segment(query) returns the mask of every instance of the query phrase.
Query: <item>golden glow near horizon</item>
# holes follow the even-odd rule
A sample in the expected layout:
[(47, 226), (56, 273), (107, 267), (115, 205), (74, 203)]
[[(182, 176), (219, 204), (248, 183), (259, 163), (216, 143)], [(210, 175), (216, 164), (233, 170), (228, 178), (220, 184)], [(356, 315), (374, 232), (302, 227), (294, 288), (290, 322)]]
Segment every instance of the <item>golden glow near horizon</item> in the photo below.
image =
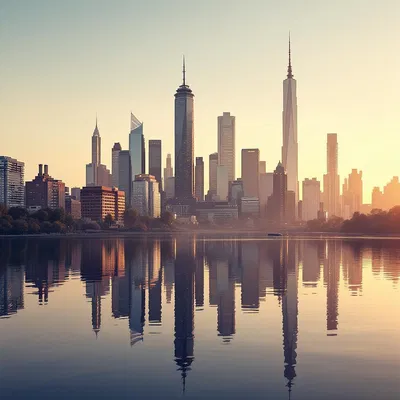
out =
[(340, 0), (330, 3), (313, 0), (309, 2), (293, 1), (283, 5), (272, 1), (253, 0), (251, 7), (240, 0), (208, 0), (182, 7), (178, 0), (153, 4), (136, 1), (121, 0), (121, 6), (93, 1), (70, 0), (67, 5), (61, 2), (9, 2), (2, 5), (0, 45), (2, 51), (0, 109), (0, 128), (3, 154), (26, 162), (26, 180), (33, 179), (39, 163), (48, 164), (56, 177), (63, 180), (69, 188), (85, 184), (85, 164), (90, 162), (90, 142), (97, 112), (99, 129), (102, 140), (102, 160), (111, 167), (111, 149), (114, 142), (119, 142), (127, 150), (130, 110), (142, 117), (145, 139), (163, 140), (163, 162), (167, 153), (173, 153), (173, 95), (181, 79), (181, 54), (186, 53), (188, 83), (195, 94), (195, 156), (203, 156), (208, 171), (208, 155), (217, 150), (217, 117), (227, 110), (236, 117), (236, 172), (240, 171), (240, 152), (242, 148), (260, 148), (260, 160), (266, 160), (268, 172), (272, 170), (281, 157), (282, 135), (282, 84), (287, 72), (287, 31), (291, 29), (293, 74), (297, 81), (298, 113), (299, 181), (316, 176), (321, 181), (326, 168), (326, 133), (337, 132), (339, 145), (339, 173), (342, 181), (354, 168), (363, 171), (364, 202), (369, 204), (373, 187), (386, 185), (392, 177), (400, 174), (397, 150), (399, 132), (397, 91), (400, 86), (400, 75), (392, 72), (400, 69), (400, 53), (396, 50), (400, 35), (398, 20), (400, 1), (387, 0), (381, 5), (354, 0)]

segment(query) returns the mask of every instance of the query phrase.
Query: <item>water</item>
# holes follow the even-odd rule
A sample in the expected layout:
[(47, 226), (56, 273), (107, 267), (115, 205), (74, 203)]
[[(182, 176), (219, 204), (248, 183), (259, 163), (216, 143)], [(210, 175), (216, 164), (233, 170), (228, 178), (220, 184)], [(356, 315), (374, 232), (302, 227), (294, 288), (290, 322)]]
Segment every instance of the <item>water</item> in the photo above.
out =
[(0, 240), (0, 398), (70, 399), (74, 398), (193, 399), (397, 399), (400, 392), (400, 240), (378, 239), (294, 239), (244, 240), (179, 237), (175, 239), (22, 239)]

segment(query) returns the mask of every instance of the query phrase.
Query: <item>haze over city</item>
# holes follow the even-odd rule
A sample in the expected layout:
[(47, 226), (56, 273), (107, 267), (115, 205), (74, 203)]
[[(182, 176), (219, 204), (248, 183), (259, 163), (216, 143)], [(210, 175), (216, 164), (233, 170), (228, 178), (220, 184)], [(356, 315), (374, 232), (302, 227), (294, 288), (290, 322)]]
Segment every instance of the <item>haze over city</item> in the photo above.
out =
[(115, 141), (127, 148), (131, 110), (143, 122), (145, 138), (163, 140), (163, 164), (167, 153), (174, 153), (174, 93), (181, 80), (181, 57), (185, 53), (187, 62), (187, 81), (196, 95), (194, 118), (195, 156), (203, 156), (207, 167), (208, 155), (217, 150), (217, 116), (226, 110), (236, 117), (236, 170), (240, 172), (240, 148), (260, 148), (260, 159), (266, 160), (268, 170), (273, 170), (281, 157), (282, 133), (282, 80), (286, 78), (288, 30), (291, 31), (293, 73), (297, 81), (299, 164), (299, 181), (314, 176), (321, 180), (326, 170), (326, 133), (338, 133), (340, 177), (346, 177), (353, 167), (363, 171), (364, 202), (370, 201), (372, 186), (384, 186), (397, 172), (397, 135), (398, 131), (396, 87), (400, 84), (397, 72), (400, 56), (396, 51), (400, 30), (396, 24), (400, 9), (398, 1), (384, 1), (385, 6), (359, 1), (338, 1), (334, 4), (292, 1), (283, 6), (272, 1), (252, 1), (249, 5), (239, 1), (204, 1), (194, 4), (181, 1), (124, 2), (86, 1), (21, 1), (2, 4), (0, 45), (2, 56), (0, 70), (3, 77), (0, 100), (0, 128), (3, 133), (3, 152), (26, 161), (26, 180), (34, 177), (39, 162), (48, 163), (55, 176), (61, 176), (69, 186), (83, 186), (85, 181), (85, 164), (90, 162), (90, 140), (97, 112), (102, 143), (103, 161), (111, 165), (111, 148)]

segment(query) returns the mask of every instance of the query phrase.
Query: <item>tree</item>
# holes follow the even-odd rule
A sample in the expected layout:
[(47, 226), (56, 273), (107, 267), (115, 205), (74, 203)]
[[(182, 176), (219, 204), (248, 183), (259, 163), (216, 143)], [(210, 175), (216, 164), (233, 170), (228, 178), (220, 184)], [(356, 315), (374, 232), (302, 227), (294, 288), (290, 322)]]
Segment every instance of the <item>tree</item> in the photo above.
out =
[(52, 222), (61, 221), (59, 222), (64, 222), (65, 220), (65, 212), (63, 208), (56, 208), (58, 209), (50, 210), (49, 211), (49, 220)]
[(23, 219), (16, 219), (18, 220), (14, 220), (12, 224), (12, 228), (11, 232), (14, 234), (18, 234), (16, 235), (27, 233), (28, 231), (28, 223)]
[(8, 214), (8, 209), (6, 205), (2, 203), (0, 203), (0, 217), (4, 216)]
[(40, 226), (37, 220), (32, 218), (30, 218), (27, 220), (28, 226), (28, 233), (33, 234), (41, 233), (40, 232)]
[(58, 233), (66, 233), (67, 229), (65, 225), (60, 221), (56, 221), (52, 224), (53, 226), (53, 232)]
[(129, 229), (134, 227), (137, 222), (139, 217), (139, 213), (135, 209), (129, 208), (130, 209), (126, 209), (124, 213), (124, 223), (125, 227)]
[(13, 219), (14, 220), (22, 219), (26, 218), (28, 214), (27, 210), (21, 207), (11, 207), (8, 211), (8, 215), (10, 215)]
[(12, 221), (11, 217), (7, 216), (0, 218), (0, 234), (7, 234), (11, 231), (12, 227)]
[(45, 210), (41, 209), (32, 214), (32, 218), (36, 219), (40, 222), (43, 222), (48, 220), (49, 218), (49, 213)]
[(43, 221), (40, 226), (40, 229), (42, 233), (52, 233), (53, 231), (53, 224), (51, 222), (47, 221)]
[(104, 222), (107, 227), (110, 228), (114, 221), (114, 219), (112, 215), (111, 214), (107, 214), (104, 219)]
[(171, 212), (167, 211), (166, 211), (161, 214), (161, 221), (166, 225), (171, 226), (174, 221), (174, 216)]

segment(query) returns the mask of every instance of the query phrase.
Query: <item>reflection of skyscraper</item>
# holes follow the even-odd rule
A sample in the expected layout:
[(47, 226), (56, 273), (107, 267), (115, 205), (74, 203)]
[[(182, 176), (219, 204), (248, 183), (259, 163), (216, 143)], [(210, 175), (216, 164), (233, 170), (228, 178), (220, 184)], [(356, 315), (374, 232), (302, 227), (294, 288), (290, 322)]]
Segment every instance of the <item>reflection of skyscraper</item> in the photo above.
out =
[(194, 257), (194, 243), (189, 239), (178, 237), (176, 244), (175, 275), (175, 339), (174, 343), (175, 347), (175, 361), (181, 372), (183, 388), (185, 392), (185, 387), (187, 372), (191, 370), (191, 365), (194, 359), (194, 337), (193, 333), (194, 327), (194, 272), (195, 268)]
[(196, 307), (204, 307), (204, 242), (199, 240), (196, 243), (196, 256), (195, 279), (195, 295)]
[(149, 272), (148, 276), (149, 298), (149, 323), (154, 325), (155, 324), (161, 324), (162, 304), (162, 270), (161, 265), (160, 246), (160, 242), (155, 240), (149, 244)]
[(241, 304), (243, 309), (246, 309), (250, 311), (258, 311), (259, 305), (259, 259), (258, 246), (257, 242), (245, 241), (241, 243), (241, 248), (242, 286), (241, 285), (242, 293)]
[(24, 267), (20, 266), (14, 266), (8, 265), (2, 270), (0, 265), (0, 318), (4, 316), (9, 316), (24, 308)]
[(313, 242), (309, 241), (305, 241), (302, 243), (303, 249), (303, 263), (302, 274), (303, 286), (308, 287), (316, 287), (318, 282), (320, 278), (320, 267), (317, 244)]
[(286, 279), (287, 282), (286, 291), (283, 296), (282, 301), (283, 327), (284, 362), (285, 364), (284, 371), (284, 375), (288, 382), (289, 393), (292, 390), (293, 381), (296, 376), (295, 367), (297, 360), (297, 355), (296, 351), (297, 347), (298, 321), (298, 266), (296, 257), (297, 243), (296, 241), (287, 241), (283, 243), (283, 250), (284, 256), (287, 260)]
[(350, 242), (343, 246), (343, 260), (342, 264), (344, 272), (343, 274), (348, 280), (348, 287), (352, 295), (357, 295), (361, 292), (362, 288), (362, 245), (358, 242)]
[[(327, 252), (325, 261), (326, 265), (325, 270), (327, 275), (325, 279), (327, 284), (327, 331), (336, 331), (338, 327), (338, 296), (340, 273), (340, 248), (337, 241), (326, 241), (326, 250)], [(336, 334), (328, 333), (329, 337)]]

